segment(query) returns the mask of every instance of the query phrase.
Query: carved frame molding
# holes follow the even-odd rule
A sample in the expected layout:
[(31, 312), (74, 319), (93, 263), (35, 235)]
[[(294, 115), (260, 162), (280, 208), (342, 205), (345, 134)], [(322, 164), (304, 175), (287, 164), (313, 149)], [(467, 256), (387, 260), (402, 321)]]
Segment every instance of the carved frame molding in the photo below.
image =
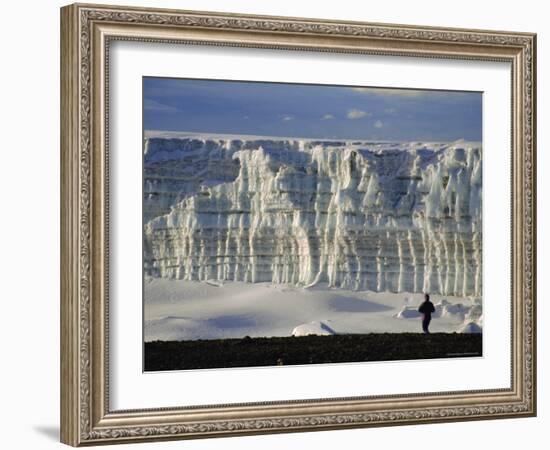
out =
[[(319, 20), (74, 4), (61, 9), (61, 184), (61, 231), (62, 235), (61, 260), (61, 440), (73, 446), (152, 440), (316, 430), (349, 427), (359, 427), (529, 416), (536, 415), (536, 291), (535, 131), (536, 39), (535, 34)], [(130, 411), (109, 410), (108, 381), (108, 112), (107, 108), (109, 45), (112, 40), (125, 40), (334, 52), (345, 52), (437, 58), (508, 61), (512, 67), (512, 262), (512, 386), (507, 389), (297, 401)]]

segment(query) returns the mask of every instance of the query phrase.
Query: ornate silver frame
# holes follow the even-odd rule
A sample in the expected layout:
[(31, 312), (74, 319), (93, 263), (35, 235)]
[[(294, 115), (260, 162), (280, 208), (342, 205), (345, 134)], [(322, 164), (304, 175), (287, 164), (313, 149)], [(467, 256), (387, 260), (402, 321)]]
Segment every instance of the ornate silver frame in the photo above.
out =
[[(536, 35), (527, 33), (441, 28), (259, 16), (76, 4), (61, 8), (61, 356), (61, 441), (74, 446), (172, 439), (320, 430), (328, 429), (532, 416), (536, 414), (536, 342), (535, 305), (536, 291), (535, 131)], [(151, 410), (110, 411), (108, 394), (108, 270), (107, 265), (108, 187), (108, 112), (106, 108), (109, 44), (113, 39), (315, 51), (506, 61), (512, 66), (512, 265), (512, 382), (509, 389), (278, 402)]]

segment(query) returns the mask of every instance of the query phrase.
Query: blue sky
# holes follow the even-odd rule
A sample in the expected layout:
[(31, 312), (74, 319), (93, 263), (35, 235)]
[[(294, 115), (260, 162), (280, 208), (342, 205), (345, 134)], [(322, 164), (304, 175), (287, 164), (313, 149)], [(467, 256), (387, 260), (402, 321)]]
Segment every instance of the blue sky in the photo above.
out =
[(439, 141), (450, 141), (461, 139), (481, 141), (482, 131), (482, 94), (478, 92), (442, 91), (351, 87), (301, 84), (229, 81), (143, 77), (144, 130), (181, 131), (316, 138)]

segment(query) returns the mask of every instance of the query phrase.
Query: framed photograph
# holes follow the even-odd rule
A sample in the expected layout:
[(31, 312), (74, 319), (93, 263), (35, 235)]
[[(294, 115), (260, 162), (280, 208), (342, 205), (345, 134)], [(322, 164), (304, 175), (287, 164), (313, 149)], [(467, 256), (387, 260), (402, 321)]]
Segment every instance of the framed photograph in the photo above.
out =
[(457, 29), (75, 4), (61, 9), (61, 182), (62, 267), (61, 292), (61, 441), (74, 446), (98, 444), (532, 416), (536, 414), (535, 283), (535, 145), (536, 35), (529, 33)]

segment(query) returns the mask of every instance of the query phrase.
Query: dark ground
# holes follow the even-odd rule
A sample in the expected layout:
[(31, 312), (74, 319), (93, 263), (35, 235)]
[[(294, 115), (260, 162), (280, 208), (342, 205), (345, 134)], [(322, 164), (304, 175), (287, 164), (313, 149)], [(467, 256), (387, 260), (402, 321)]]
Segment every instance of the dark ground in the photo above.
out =
[(144, 353), (145, 371), (152, 371), (263, 366), (332, 363), (372, 361), (382, 361), (482, 356), (482, 334), (435, 333), (428, 335), (416, 333), (372, 333), (323, 336), (254, 338), (176, 341), (157, 341), (145, 343)]

